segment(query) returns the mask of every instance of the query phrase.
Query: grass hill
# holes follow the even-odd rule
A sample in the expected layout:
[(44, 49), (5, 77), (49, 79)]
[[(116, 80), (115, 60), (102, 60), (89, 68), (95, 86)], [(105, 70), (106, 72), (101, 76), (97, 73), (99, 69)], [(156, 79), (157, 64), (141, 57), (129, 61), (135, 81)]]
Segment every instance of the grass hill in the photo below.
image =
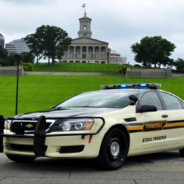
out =
[[(100, 89), (100, 85), (110, 84), (133, 83), (140, 83), (144, 82), (151, 83), (162, 83), (163, 87), (161, 88), (164, 90), (169, 91), (169, 79), (155, 78), (126, 78), (123, 76), (50, 76), (42, 75), (36, 76), (26, 75), (24, 76), (20, 76), (19, 81), (19, 104), (18, 113), (32, 112), (33, 111), (48, 109), (50, 107), (67, 98), (83, 91), (98, 90)], [(0, 85), (1, 83), (0, 92), (0, 103), (1, 101), (0, 109), (0, 113), (6, 116), (10, 116), (15, 114), (15, 108), (16, 86), (16, 76), (0, 76)], [(184, 82), (184, 78), (179, 77), (170, 79), (170, 91), (178, 96), (184, 100), (183, 86), (182, 85)]]
[(39, 63), (39, 65), (34, 64), (33, 67), (33, 71), (38, 71), (55, 72), (92, 72), (109, 73), (118, 73), (120, 69), (121, 71), (122, 69), (122, 67), (126, 68), (126, 65), (122, 65), (108, 64), (103, 64), (85, 63), (55, 63), (55, 65), (54, 66), (50, 65), (47, 64), (49, 63)]

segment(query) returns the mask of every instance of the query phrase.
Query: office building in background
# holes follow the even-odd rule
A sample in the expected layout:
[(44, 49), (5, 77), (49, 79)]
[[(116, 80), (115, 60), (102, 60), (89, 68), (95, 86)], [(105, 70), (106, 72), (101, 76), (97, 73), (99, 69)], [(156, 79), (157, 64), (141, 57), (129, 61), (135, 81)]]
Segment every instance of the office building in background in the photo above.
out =
[(128, 57), (120, 57), (120, 54), (115, 51), (116, 50), (111, 50), (110, 55), (110, 63), (108, 64), (118, 64), (123, 65), (121, 64), (126, 64), (127, 58)]
[(0, 33), (0, 44), (4, 49), (5, 40), (4, 36)]
[(5, 47), (6, 48), (8, 52), (19, 53), (25, 52), (29, 52), (30, 50), (28, 47), (28, 46), (24, 40), (24, 38), (20, 39), (14, 40), (6, 44)]

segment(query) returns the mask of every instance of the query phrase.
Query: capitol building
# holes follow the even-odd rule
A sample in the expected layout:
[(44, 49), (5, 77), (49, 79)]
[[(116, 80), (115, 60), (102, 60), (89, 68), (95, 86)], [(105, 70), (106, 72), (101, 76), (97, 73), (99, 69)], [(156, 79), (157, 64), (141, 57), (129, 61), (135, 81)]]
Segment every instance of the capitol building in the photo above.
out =
[(91, 38), (92, 33), (91, 28), (91, 23), (92, 19), (86, 16), (86, 13), (84, 13), (84, 17), (83, 17), (79, 19), (80, 25), (80, 29), (78, 32), (78, 38), (72, 40), (70, 47), (66, 50), (64, 55), (62, 58), (62, 62), (81, 63), (92, 63), (109, 64), (110, 62), (110, 53), (111, 49), (109, 48), (108, 47), (109, 44), (110, 43), (99, 40)]

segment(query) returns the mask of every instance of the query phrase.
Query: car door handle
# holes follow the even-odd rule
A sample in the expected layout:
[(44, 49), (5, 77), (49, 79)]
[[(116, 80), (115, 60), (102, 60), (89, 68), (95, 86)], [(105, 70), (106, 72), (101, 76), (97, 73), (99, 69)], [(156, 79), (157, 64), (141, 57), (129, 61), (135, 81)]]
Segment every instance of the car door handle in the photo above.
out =
[(163, 118), (167, 118), (169, 116), (167, 115), (162, 115)]

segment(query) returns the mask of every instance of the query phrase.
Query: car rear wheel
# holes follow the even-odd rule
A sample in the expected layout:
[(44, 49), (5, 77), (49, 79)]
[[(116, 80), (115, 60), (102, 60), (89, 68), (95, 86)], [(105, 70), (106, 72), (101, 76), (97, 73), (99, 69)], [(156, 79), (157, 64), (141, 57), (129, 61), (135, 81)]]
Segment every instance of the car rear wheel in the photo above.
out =
[(184, 157), (184, 149), (180, 149), (179, 152), (182, 157)]
[(125, 135), (120, 129), (116, 128), (112, 128), (105, 136), (102, 143), (99, 155), (96, 160), (97, 166), (99, 166), (101, 168), (109, 170), (114, 170), (119, 168), (122, 166), (126, 159), (128, 150), (128, 145), (127, 140)]
[(31, 162), (35, 159), (37, 158), (35, 157), (29, 157), (16, 155), (6, 154), (7, 157), (11, 160), (15, 162), (23, 163), (27, 163)]

